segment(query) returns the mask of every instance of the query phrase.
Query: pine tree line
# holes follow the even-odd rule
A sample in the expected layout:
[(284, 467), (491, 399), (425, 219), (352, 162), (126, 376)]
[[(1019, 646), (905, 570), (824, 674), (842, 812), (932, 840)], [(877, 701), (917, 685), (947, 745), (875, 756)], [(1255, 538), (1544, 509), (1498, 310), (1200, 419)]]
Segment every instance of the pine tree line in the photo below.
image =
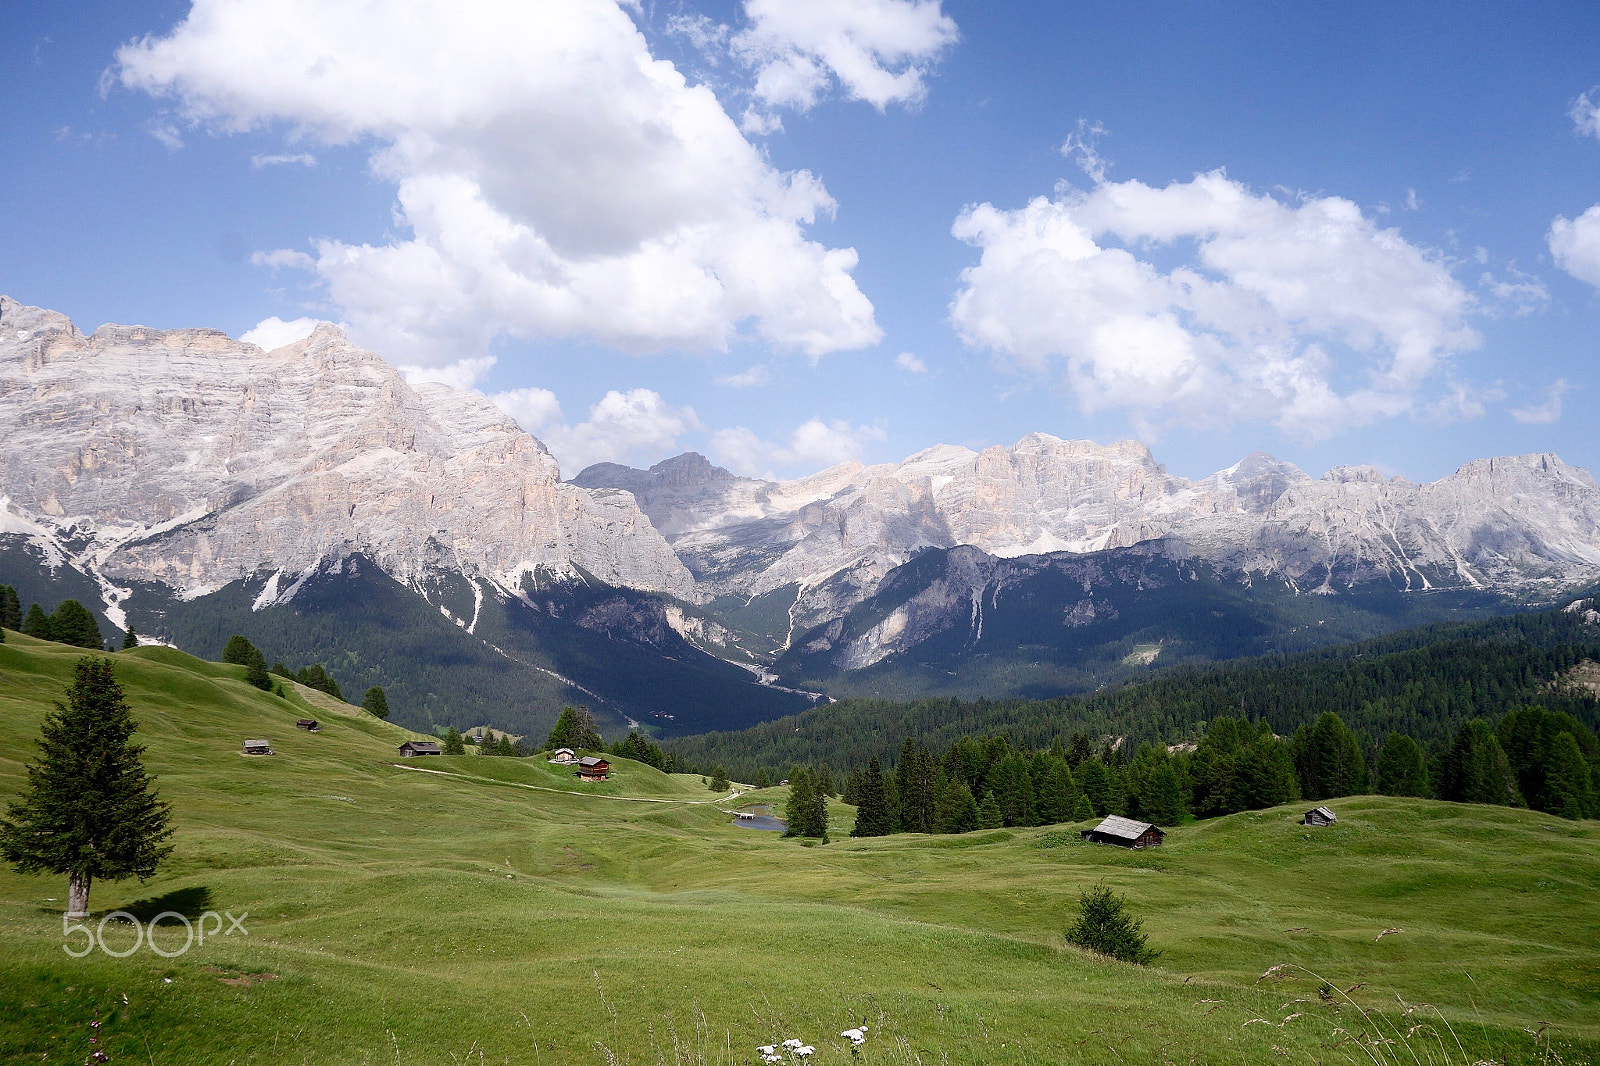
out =
[(74, 599), (65, 599), (48, 615), (38, 603), (32, 603), (24, 614), (17, 593), (11, 585), (0, 585), (0, 629), (11, 629), (32, 637), (99, 651), (105, 648), (98, 624), (93, 615), (83, 604)]

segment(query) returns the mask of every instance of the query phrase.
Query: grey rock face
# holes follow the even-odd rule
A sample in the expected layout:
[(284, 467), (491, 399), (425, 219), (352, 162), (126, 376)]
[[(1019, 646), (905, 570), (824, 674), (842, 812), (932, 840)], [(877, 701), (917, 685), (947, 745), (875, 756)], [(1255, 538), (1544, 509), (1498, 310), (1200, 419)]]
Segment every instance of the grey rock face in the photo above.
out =
[(76, 538), (74, 555), (110, 581), (154, 580), (195, 596), (262, 569), (302, 574), (324, 558), (364, 552), (396, 578), (414, 585), (429, 567), (441, 565), (515, 590), (524, 572), (587, 573), (610, 583), (692, 598), (694, 581), (627, 492), (567, 485), (547, 449), (481, 396), (439, 385), (411, 386), (378, 356), (354, 347), (337, 328), (324, 325), (306, 340), (267, 353), (213, 330), (105, 326), (86, 338), (63, 316), (0, 297), (0, 421), (9, 427), (0, 479), (9, 524)]
[[(1589, 474), (1549, 454), (1480, 460), (1435, 483), (1418, 485), (1368, 468), (1336, 468), (1320, 480), (1258, 451), (1227, 470), (1193, 482), (1169, 474), (1140, 442), (1105, 445), (1030, 434), (1012, 446), (975, 451), (945, 444), (884, 466), (846, 464), (794, 482), (742, 479), (713, 467), (686, 485), (656, 475), (676, 459), (626, 480), (645, 512), (671, 526), (668, 539), (709, 593), (750, 596), (793, 585), (800, 591), (790, 620), (807, 629), (860, 602), (889, 571), (923, 548), (968, 545), (1003, 559), (1057, 552), (1088, 553), (1161, 539), (1182, 546), (1189, 555), (1229, 569), (1277, 577), (1301, 591), (1328, 593), (1366, 581), (1387, 581), (1405, 589), (1474, 588), (1541, 594), (1600, 576), (1600, 488)], [(604, 483), (616, 474), (594, 470), (588, 484)]]

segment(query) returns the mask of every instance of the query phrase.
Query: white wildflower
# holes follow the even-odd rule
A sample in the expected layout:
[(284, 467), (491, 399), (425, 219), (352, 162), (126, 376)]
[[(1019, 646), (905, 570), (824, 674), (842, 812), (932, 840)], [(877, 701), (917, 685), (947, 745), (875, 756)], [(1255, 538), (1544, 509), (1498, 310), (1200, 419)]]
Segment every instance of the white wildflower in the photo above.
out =
[(840, 1035), (850, 1040), (852, 1044), (858, 1047), (864, 1043), (865, 1037), (866, 1025), (862, 1027), (843, 1031)]
[(803, 1045), (794, 1049), (794, 1053), (797, 1057), (806, 1058), (815, 1053), (815, 1047), (810, 1045)]
[(783, 1042), (782, 1046), (787, 1049), (798, 1049), (803, 1045), (803, 1041), (799, 1039), (788, 1039)]

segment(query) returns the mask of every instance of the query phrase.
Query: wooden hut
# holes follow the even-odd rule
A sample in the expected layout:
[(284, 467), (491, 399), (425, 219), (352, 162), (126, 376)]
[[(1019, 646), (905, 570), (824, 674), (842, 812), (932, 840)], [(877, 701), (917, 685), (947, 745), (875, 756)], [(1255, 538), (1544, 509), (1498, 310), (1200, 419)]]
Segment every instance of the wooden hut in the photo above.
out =
[(548, 761), (553, 764), (568, 765), (573, 765), (578, 762), (578, 758), (572, 748), (562, 747), (556, 749), (551, 755)]
[(297, 720), (296, 726), (303, 730), (314, 732), (320, 731), (320, 724), (316, 719), (302, 718)]
[(442, 755), (441, 748), (437, 743), (430, 741), (412, 740), (399, 745), (399, 751), (402, 756), (406, 757), (430, 755)]
[(1337, 815), (1330, 809), (1325, 806), (1320, 806), (1307, 811), (1301, 823), (1307, 826), (1329, 826), (1337, 823)]
[(270, 742), (265, 739), (246, 739), (243, 743), (243, 754), (250, 755), (272, 755), (276, 753), (270, 748)]
[(582, 781), (603, 781), (607, 779), (610, 771), (609, 763), (606, 759), (588, 756), (579, 759), (576, 773)]
[(1139, 848), (1159, 846), (1164, 842), (1164, 832), (1152, 824), (1112, 815), (1105, 818), (1093, 829), (1082, 830), (1080, 835), (1084, 841), (1111, 844), (1128, 848)]

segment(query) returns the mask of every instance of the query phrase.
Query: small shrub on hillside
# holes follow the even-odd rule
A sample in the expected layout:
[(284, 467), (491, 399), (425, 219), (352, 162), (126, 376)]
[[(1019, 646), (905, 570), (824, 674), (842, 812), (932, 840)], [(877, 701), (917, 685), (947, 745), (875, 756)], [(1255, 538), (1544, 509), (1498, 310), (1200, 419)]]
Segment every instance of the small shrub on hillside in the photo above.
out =
[(1147, 965), (1159, 957), (1161, 952), (1150, 949), (1142, 929), (1142, 920), (1133, 917), (1126, 912), (1125, 900), (1104, 884), (1082, 892), (1079, 900), (1080, 916), (1065, 936), (1069, 943), (1121, 961)]

